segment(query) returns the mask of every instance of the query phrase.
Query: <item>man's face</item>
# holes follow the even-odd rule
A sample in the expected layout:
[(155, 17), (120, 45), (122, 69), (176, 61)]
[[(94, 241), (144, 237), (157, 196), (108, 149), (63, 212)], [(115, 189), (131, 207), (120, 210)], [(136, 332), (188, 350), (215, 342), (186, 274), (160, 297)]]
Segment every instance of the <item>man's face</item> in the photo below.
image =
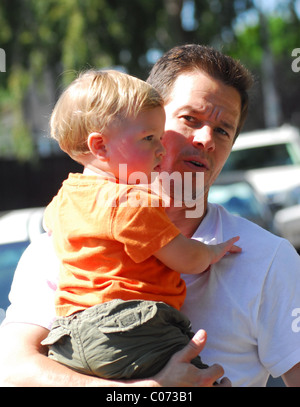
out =
[(241, 99), (237, 90), (228, 86), (200, 71), (194, 71), (179, 76), (174, 84), (169, 101), (165, 106), (166, 122), (163, 143), (167, 151), (161, 166), (163, 171), (171, 173), (177, 171), (183, 176), (184, 171), (195, 173), (204, 172), (204, 181), (205, 195), (207, 195), (209, 188), (218, 176), (230, 153), (239, 121), (241, 108)]

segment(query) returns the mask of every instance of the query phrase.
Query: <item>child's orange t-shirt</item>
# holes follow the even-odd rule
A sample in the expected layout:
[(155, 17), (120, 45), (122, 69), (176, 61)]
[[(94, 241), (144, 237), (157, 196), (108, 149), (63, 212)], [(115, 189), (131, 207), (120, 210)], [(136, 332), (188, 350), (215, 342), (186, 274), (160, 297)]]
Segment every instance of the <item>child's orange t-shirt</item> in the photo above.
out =
[(88, 176), (80, 174), (71, 174), (45, 211), (45, 224), (52, 234), (55, 248), (61, 263), (59, 285), (56, 295), (56, 311), (58, 316), (66, 316), (95, 305), (115, 299), (131, 300), (138, 299), (164, 302), (178, 309), (182, 306), (185, 297), (186, 287), (179, 273), (168, 268), (152, 254), (159, 250), (177, 236), (180, 232), (167, 217), (160, 198), (146, 189), (138, 186), (120, 184), (95, 176)]

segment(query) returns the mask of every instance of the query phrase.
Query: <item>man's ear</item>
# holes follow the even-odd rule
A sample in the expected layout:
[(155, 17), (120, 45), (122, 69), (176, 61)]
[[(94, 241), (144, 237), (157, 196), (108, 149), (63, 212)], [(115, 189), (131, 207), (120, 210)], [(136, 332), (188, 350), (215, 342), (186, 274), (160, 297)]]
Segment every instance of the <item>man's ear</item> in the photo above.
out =
[(102, 134), (97, 132), (92, 132), (94, 133), (89, 134), (87, 142), (90, 151), (94, 156), (102, 161), (107, 161), (108, 157), (107, 156), (107, 151), (105, 143), (105, 138)]

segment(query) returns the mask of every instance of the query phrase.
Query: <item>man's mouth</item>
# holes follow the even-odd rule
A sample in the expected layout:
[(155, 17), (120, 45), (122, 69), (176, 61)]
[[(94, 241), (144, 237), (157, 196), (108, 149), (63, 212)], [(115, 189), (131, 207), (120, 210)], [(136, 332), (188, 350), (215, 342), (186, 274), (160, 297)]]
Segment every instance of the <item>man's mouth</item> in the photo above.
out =
[(198, 167), (205, 167), (202, 163), (195, 161), (194, 162), (193, 160), (189, 162), (192, 163), (192, 164), (197, 166)]
[(184, 160), (186, 164), (188, 164), (190, 166), (196, 167), (200, 169), (208, 169), (208, 164), (203, 160), (204, 161), (194, 160)]

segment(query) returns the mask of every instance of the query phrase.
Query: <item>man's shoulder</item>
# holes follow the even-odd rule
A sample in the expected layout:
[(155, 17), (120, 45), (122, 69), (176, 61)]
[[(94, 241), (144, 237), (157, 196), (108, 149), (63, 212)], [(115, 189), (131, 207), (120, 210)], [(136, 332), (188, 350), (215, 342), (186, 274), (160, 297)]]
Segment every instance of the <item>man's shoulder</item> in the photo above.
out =
[(276, 238), (280, 238), (273, 234), (259, 225), (250, 220), (238, 215), (231, 213), (226, 209), (222, 206), (218, 204), (214, 204), (210, 203), (209, 208), (208, 214), (211, 215), (211, 219), (215, 222), (220, 222), (229, 227), (245, 230), (249, 230), (254, 233), (271, 235)]
[(247, 241), (247, 244), (253, 247), (267, 248), (267, 246), (272, 250), (276, 250), (281, 244), (293, 247), (286, 240), (270, 231), (265, 229), (259, 225), (247, 219), (229, 212), (223, 207), (217, 204), (209, 204), (210, 221), (214, 222), (216, 228), (222, 229), (224, 237), (225, 238), (232, 236), (239, 235), (242, 241)]

